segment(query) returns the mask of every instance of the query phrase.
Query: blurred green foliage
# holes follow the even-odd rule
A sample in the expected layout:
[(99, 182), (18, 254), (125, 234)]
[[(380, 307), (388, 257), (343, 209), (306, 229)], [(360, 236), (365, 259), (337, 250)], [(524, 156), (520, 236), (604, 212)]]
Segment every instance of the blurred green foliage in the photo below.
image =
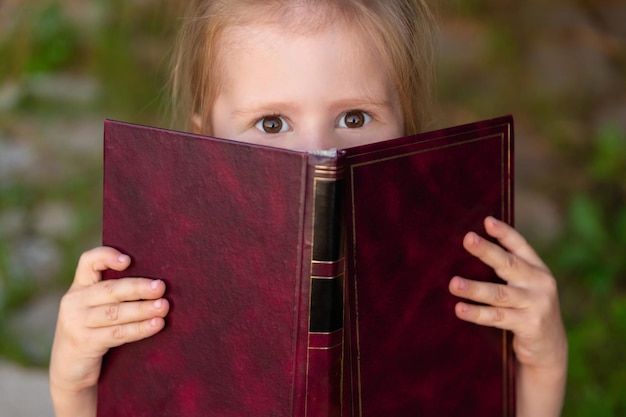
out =
[[(563, 223), (558, 235), (549, 242), (537, 242), (537, 248), (559, 281), (562, 309), (570, 343), (570, 368), (564, 416), (626, 416), (626, 369), (622, 366), (626, 341), (626, 132), (616, 123), (606, 122), (593, 129), (584, 111), (593, 105), (585, 102), (563, 100), (527, 86), (527, 70), (521, 61), (528, 48), (526, 31), (536, 29), (521, 23), (511, 2), (463, 0), (443, 2), (442, 10), (485, 28), (487, 51), (481, 58), (488, 67), (461, 74), (454, 67), (443, 70), (440, 75), (439, 93), (443, 101), (468, 109), (476, 118), (510, 111), (550, 139), (562, 163), (569, 167), (558, 180), (562, 187), (548, 189), (563, 212)], [(93, 0), (80, 2), (92, 18), (82, 21), (68, 15), (66, 2), (59, 0), (23, 1), (9, 13), (0, 6), (0, 87), (11, 81), (23, 89), (17, 105), (8, 111), (0, 110), (0, 130), (10, 131), (21, 117), (35, 114), (44, 121), (62, 116), (81, 117), (92, 113), (136, 122), (164, 125), (162, 107), (166, 103), (167, 59), (183, 2), (159, 1)], [(62, 266), (56, 285), (65, 289), (71, 280), (77, 255), (98, 240), (100, 203), (100, 160), (74, 160), (80, 175), (68, 174), (49, 184), (12, 183), (0, 185), (0, 212), (13, 208), (24, 210), (29, 221), (39, 200), (68, 201), (76, 210), (76, 228), (56, 241), (62, 252)], [(0, 229), (0, 355), (24, 362), (34, 361), (12, 337), (4, 319), (35, 294), (49, 289), (39, 287), (27, 271), (15, 269), (11, 237), (3, 236)], [(53, 73), (86, 75), (98, 81), (100, 88), (95, 99), (87, 103), (58, 105), (29, 95), (27, 86), (39, 77)], [(570, 132), (554, 120), (577, 120), (585, 140), (572, 139)]]
[(88, 111), (103, 111), (110, 117), (133, 116), (143, 122), (153, 121), (158, 117), (162, 117), (161, 107), (168, 78), (168, 55), (172, 46), (172, 38), (176, 22), (175, 17), (184, 1), (176, 3), (160, 0), (143, 4), (139, 2), (93, 0), (82, 3), (83, 12), (89, 19), (85, 21), (66, 12), (72, 7), (61, 0), (34, 0), (20, 4), (17, 8), (4, 11), (15, 16), (3, 16), (7, 26), (0, 33), (0, 55), (10, 59), (0, 59), (0, 80), (16, 80), (23, 84), (42, 75), (60, 72), (69, 74), (94, 76), (101, 85), (101, 96)]
[(574, 192), (568, 204), (565, 228), (559, 240), (546, 255), (557, 276), (562, 277), (561, 291), (562, 307), (567, 327), (570, 347), (568, 391), (565, 416), (617, 416), (626, 415), (626, 399), (623, 394), (626, 383), (626, 370), (623, 366), (624, 346), (626, 335), (626, 134), (615, 126), (610, 124), (602, 127), (592, 142), (587, 159), (580, 167), (587, 173), (585, 187)]
[[(48, 124), (55, 120), (78, 120), (85, 117), (114, 118), (165, 126), (163, 106), (168, 76), (168, 55), (176, 22), (175, 15), (182, 5), (163, 0), (148, 2), (94, 0), (72, 4), (62, 0), (33, 0), (25, 2), (0, 3), (0, 141), (8, 140), (3, 152), (13, 148), (24, 149), (12, 137), (26, 126), (35, 124), (44, 134)], [(9, 230), (0, 230), (0, 355), (25, 364), (46, 365), (46, 360), (29, 352), (18, 340), (9, 318), (32, 299), (46, 292), (66, 289), (72, 280), (77, 259), (81, 252), (98, 244), (100, 231), (101, 191), (101, 158), (68, 152), (62, 146), (40, 140), (38, 151), (51, 160), (50, 165), (54, 170), (47, 180), (33, 179), (26, 175), (24, 180), (0, 179), (0, 215), (19, 213), (17, 220), (22, 230), (17, 235)], [(57, 277), (52, 283), (39, 277), (18, 253), (26, 245), (37, 245), (41, 240), (35, 227), (40, 206), (59, 202), (72, 208), (72, 228), (61, 235), (45, 238), (56, 248), (52, 253), (60, 257)], [(81, 91), (63, 91), (92, 87), (95, 91), (81, 99)], [(87, 87), (80, 85), (81, 80), (87, 80)], [(76, 83), (61, 84), (76, 78)], [(64, 165), (56, 168), (55, 161)], [(43, 83), (47, 89), (41, 93)]]
[(24, 62), (24, 72), (29, 73), (51, 72), (68, 66), (76, 59), (79, 51), (79, 33), (77, 29), (64, 19), (60, 4), (51, 3), (43, 7), (34, 20), (38, 23), (28, 32), (23, 34), (30, 37), (30, 47), (20, 50), (29, 53)]

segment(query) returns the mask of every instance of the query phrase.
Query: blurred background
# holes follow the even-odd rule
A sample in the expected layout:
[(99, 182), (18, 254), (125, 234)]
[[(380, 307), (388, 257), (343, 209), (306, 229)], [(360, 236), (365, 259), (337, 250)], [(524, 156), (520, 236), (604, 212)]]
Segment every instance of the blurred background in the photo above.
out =
[[(440, 0), (436, 2), (440, 23), (437, 93), (440, 103), (434, 128), (512, 113), (516, 121), (516, 224), (551, 267), (559, 283), (562, 310), (570, 342), (570, 364), (564, 416), (626, 416), (626, 368), (624, 364), (626, 337), (626, 0), (523, 0)], [(70, 285), (79, 253), (100, 243), (102, 125), (104, 117), (168, 127), (166, 87), (170, 52), (185, 0), (0, 0), (0, 387), (24, 377), (30, 394), (25, 408), (40, 400), (48, 407), (45, 371), (60, 297)], [(0, 397), (0, 415), (19, 416), (19, 410), (6, 411), (9, 399)], [(53, 415), (48, 409), (36, 415)]]

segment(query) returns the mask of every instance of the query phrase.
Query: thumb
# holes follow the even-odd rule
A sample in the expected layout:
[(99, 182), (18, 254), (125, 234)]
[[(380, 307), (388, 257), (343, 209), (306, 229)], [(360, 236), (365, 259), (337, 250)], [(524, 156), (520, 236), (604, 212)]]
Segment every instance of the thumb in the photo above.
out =
[(118, 271), (123, 271), (130, 265), (131, 261), (130, 257), (111, 247), (98, 247), (82, 253), (77, 266), (76, 272), (72, 286), (89, 286), (101, 281), (101, 272), (108, 269), (112, 269)]

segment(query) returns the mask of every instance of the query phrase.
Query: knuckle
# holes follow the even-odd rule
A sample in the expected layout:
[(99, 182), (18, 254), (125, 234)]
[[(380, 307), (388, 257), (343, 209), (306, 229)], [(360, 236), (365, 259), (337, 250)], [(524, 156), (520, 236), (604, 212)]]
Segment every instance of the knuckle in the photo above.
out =
[(75, 298), (76, 298), (73, 294), (73, 292), (69, 291), (62, 296), (60, 300), (59, 306), (60, 310), (64, 310), (68, 308), (72, 308), (70, 307), (75, 304)]
[(79, 257), (78, 261), (78, 265), (84, 265), (82, 266), (92, 265), (94, 262), (94, 258), (97, 257), (99, 248), (93, 248), (82, 253)]
[(106, 318), (110, 321), (115, 321), (118, 319), (120, 306), (119, 304), (110, 304), (105, 307), (105, 314)]
[(78, 264), (84, 264), (88, 262), (88, 260), (90, 252), (88, 250), (87, 252), (83, 252), (80, 256), (78, 260)]
[(119, 341), (119, 340), (123, 340), (125, 335), (124, 326), (122, 325), (118, 325), (113, 327), (112, 332), (113, 339)]
[(58, 322), (64, 322), (69, 320), (73, 320), (77, 317), (81, 317), (84, 312), (84, 300), (78, 292), (70, 291), (63, 295), (59, 303), (59, 307), (57, 319)]
[(505, 313), (504, 309), (498, 307), (494, 307), (493, 310), (493, 316), (492, 318), (494, 323), (500, 323), (504, 321), (506, 316)]
[(505, 285), (498, 284), (500, 285), (496, 285), (495, 300), (498, 303), (506, 303), (510, 298), (510, 289)]
[(84, 262), (90, 262), (91, 257), (96, 253), (97, 248), (92, 248), (92, 249), (82, 252), (80, 256), (79, 257), (79, 263)]
[(505, 252), (504, 267), (508, 270), (515, 270), (518, 268), (519, 264), (519, 258), (509, 252)]
[(135, 322), (133, 326), (133, 330), (135, 339), (140, 339), (144, 337), (143, 327), (141, 322)]
[(101, 282), (104, 290), (106, 293), (111, 295), (115, 293), (116, 285), (116, 280), (106, 280)]

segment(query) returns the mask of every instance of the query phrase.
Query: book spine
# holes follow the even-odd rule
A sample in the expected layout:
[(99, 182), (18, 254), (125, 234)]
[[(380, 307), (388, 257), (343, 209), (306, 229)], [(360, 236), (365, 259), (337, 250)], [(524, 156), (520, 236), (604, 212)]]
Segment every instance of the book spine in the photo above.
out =
[(313, 199), (310, 230), (311, 253), (310, 266), (309, 320), (307, 344), (305, 417), (340, 417), (342, 412), (341, 397), (344, 337), (344, 274), (345, 270), (344, 251), (344, 170), (339, 158), (324, 158), (310, 156), (310, 171), (312, 175), (312, 193)]

